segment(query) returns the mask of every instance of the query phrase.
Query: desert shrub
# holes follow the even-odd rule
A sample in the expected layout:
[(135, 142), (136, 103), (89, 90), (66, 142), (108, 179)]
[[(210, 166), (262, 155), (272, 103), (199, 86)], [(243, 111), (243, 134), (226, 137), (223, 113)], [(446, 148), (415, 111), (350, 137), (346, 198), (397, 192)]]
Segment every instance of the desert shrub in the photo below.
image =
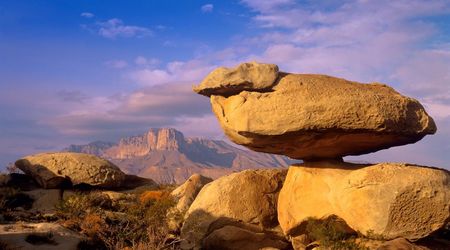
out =
[(325, 220), (319, 220), (311, 218), (307, 220), (305, 229), (308, 236), (310, 238), (314, 241), (320, 242), (320, 245), (326, 249), (337, 250), (345, 249), (348, 250), (363, 250), (368, 249), (355, 241), (354, 235), (350, 234), (345, 229), (340, 222), (333, 217), (331, 217)]
[(159, 200), (164, 196), (167, 194), (163, 191), (159, 190), (154, 190), (152, 191), (146, 191), (141, 194), (139, 198), (140, 202), (144, 204), (150, 202)]
[(100, 215), (96, 214), (87, 214), (82, 220), (80, 224), (80, 228), (84, 234), (91, 238), (95, 238), (97, 234), (102, 234), (104, 230), (105, 230), (107, 226), (105, 221)]
[(12, 209), (19, 207), (21, 207), (25, 209), (29, 209), (31, 208), (34, 201), (30, 196), (24, 193), (19, 192), (18, 190), (10, 187), (1, 187), (0, 190), (0, 211), (4, 211)]
[(173, 243), (169, 236), (169, 230), (167, 224), (167, 211), (175, 205), (167, 190), (126, 196), (127, 198), (112, 202), (107, 196), (99, 192), (83, 193), (76, 194), (65, 199), (57, 208), (57, 214), (62, 221), (63, 225), (69, 228), (78, 230), (90, 238), (86, 241), (80, 244), (79, 249), (102, 249), (101, 246), (110, 249), (122, 249), (126, 248), (135, 249), (161, 249)]
[(109, 248), (121, 249), (125, 247), (130, 247), (133, 249), (138, 249), (138, 246), (153, 246), (145, 249), (160, 249), (168, 244), (169, 244), (169, 229), (167, 225), (167, 211), (176, 203), (167, 195), (163, 195), (158, 199), (150, 199), (144, 203), (138, 200), (127, 207), (123, 207), (120, 209), (124, 212), (124, 216), (119, 220), (109, 221), (107, 228), (101, 236)]
[(99, 213), (103, 209), (108, 209), (112, 207), (112, 202), (107, 195), (105, 195), (99, 192), (90, 192), (88, 193), (77, 193), (68, 197), (61, 202), (57, 207), (57, 215), (61, 218), (67, 219), (84, 217), (86, 214), (93, 213)]

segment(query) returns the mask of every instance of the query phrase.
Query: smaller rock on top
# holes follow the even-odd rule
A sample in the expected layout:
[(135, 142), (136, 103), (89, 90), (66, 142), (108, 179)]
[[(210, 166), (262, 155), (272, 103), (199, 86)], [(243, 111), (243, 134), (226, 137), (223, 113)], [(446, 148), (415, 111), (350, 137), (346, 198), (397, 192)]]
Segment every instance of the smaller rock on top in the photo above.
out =
[(265, 64), (253, 62), (243, 63), (234, 68), (220, 67), (211, 72), (199, 85), (194, 87), (194, 91), (199, 94), (207, 96), (215, 95), (230, 96), (241, 92), (245, 90), (250, 91), (263, 92), (271, 88), (275, 83), (278, 77), (279, 70), (277, 65), (273, 64)]

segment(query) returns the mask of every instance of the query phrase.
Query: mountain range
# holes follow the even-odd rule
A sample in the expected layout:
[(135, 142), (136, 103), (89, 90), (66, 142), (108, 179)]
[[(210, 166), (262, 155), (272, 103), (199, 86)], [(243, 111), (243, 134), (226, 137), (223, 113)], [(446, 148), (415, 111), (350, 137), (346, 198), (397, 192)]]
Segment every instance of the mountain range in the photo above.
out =
[(71, 145), (63, 150), (64, 151), (93, 154), (106, 159), (114, 163), (127, 173), (149, 178), (161, 183), (182, 183), (193, 174), (197, 173), (214, 178), (246, 169), (286, 167), (291, 164), (292, 160), (284, 156), (261, 153), (236, 148), (224, 141), (193, 137), (185, 137), (181, 132), (171, 128), (153, 128), (141, 135), (121, 138), (117, 143), (98, 141), (83, 145)]

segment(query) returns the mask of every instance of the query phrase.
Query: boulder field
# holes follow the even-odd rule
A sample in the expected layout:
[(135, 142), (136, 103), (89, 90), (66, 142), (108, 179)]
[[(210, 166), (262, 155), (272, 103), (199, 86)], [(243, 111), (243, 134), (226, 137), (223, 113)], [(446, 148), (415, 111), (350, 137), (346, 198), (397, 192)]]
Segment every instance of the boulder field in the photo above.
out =
[[(185, 214), (183, 225), (181, 229), (182, 249), (312, 249), (326, 243), (310, 241), (311, 221), (333, 222), (345, 234), (364, 237), (355, 241), (370, 249), (395, 249), (394, 245), (407, 246), (411, 249), (429, 249), (420, 245), (422, 241), (433, 237), (437, 231), (445, 229), (450, 221), (450, 174), (448, 170), (405, 163), (355, 164), (343, 162), (342, 157), (350, 155), (359, 155), (419, 141), (425, 136), (436, 132), (437, 128), (433, 120), (417, 100), (402, 95), (389, 86), (378, 83), (364, 84), (324, 75), (280, 73), (277, 65), (252, 62), (241, 64), (234, 68), (219, 68), (211, 72), (199, 85), (194, 87), (194, 91), (210, 98), (212, 109), (225, 133), (231, 141), (255, 151), (285, 155), (304, 162), (290, 166), (287, 172), (280, 170), (263, 172), (250, 170), (222, 177), (203, 186)], [(444, 249), (450, 249), (450, 242), (446, 240)]]

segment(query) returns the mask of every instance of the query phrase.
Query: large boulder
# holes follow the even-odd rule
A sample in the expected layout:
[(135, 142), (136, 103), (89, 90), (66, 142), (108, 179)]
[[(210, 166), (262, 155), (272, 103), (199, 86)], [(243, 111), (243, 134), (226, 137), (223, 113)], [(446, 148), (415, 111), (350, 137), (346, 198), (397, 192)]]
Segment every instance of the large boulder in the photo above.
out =
[(384, 163), (373, 165), (359, 165), (333, 162), (315, 162), (290, 167), (278, 200), (278, 219), (283, 230), (287, 235), (301, 235), (306, 222), (309, 218), (324, 219), (334, 215), (341, 218), (353, 229), (368, 237), (391, 239), (401, 237), (411, 240), (416, 240), (422, 238), (443, 227), (450, 218), (450, 173), (445, 170), (406, 164)]
[(78, 153), (63, 152), (61, 153), (45, 153), (28, 156), (16, 161), (15, 164), (20, 170), (31, 176), (44, 188), (58, 188), (65, 185), (71, 184), (75, 185), (84, 184), (104, 188), (119, 188), (127, 176), (119, 168), (110, 162), (93, 155)]
[[(364, 84), (324, 75), (279, 73), (277, 80), (271, 87), (262, 89), (244, 89), (233, 86), (228, 87), (229, 91), (224, 90), (212, 93), (211, 98), (212, 109), (225, 133), (232, 141), (256, 151), (284, 155), (297, 159), (311, 160), (340, 158), (347, 155), (358, 155), (392, 147), (416, 142), (426, 135), (435, 133), (436, 129), (435, 123), (417, 100), (401, 95), (392, 88), (379, 83)], [(205, 80), (209, 82), (215, 80), (213, 76), (217, 74), (214, 70)], [(198, 93), (202, 93), (203, 83), (193, 89)], [(226, 82), (227, 78), (216, 81), (222, 86), (221, 82)], [(205, 92), (209, 93), (206, 87)]]
[(201, 82), (199, 86), (194, 87), (194, 91), (205, 96), (218, 95), (228, 96), (233, 95), (245, 90), (252, 91), (264, 91), (270, 89), (275, 84), (278, 77), (278, 66), (273, 64), (261, 64), (254, 62), (240, 64), (240, 65), (235, 68), (231, 68), (221, 67), (214, 70)]
[[(204, 186), (190, 207), (185, 216), (185, 221), (181, 230), (181, 238), (185, 240), (181, 244), (182, 249), (199, 249), (203, 246), (205, 238), (214, 231), (227, 226), (243, 227), (241, 224), (253, 226), (259, 228), (260, 232), (251, 231), (258, 234), (268, 231), (277, 231), (277, 205), (278, 194), (284, 180), (286, 173), (286, 169), (272, 169), (270, 170), (247, 170), (222, 177)], [(247, 240), (249, 244), (254, 240), (250, 238)]]

